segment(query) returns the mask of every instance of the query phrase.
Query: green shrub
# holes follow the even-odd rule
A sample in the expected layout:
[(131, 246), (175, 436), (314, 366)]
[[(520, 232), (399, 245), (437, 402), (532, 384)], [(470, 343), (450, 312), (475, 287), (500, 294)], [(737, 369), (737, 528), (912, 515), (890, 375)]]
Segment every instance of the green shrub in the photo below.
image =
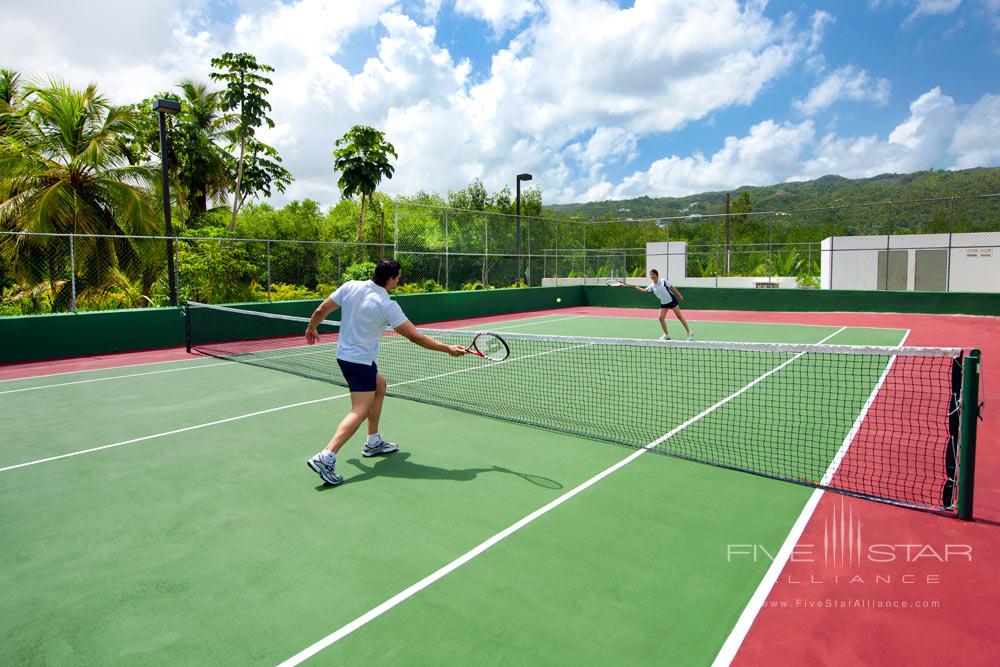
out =
[(373, 276), (376, 265), (372, 262), (362, 262), (349, 265), (343, 272), (341, 283), (353, 280), (370, 280)]
[(180, 282), (180, 295), (182, 299), (210, 303), (228, 303), (254, 300), (254, 281), (258, 269), (248, 258), (245, 247), (224, 241), (205, 240), (180, 243), (178, 247), (177, 259)]
[(422, 282), (407, 283), (398, 285), (395, 291), (396, 294), (409, 294), (422, 293), (441, 292), (445, 291), (444, 287), (432, 279), (429, 279)]
[[(307, 299), (322, 298), (329, 295), (329, 292), (324, 293), (320, 296), (319, 290), (311, 290), (304, 286), (284, 283), (272, 283), (270, 291), (270, 301), (277, 301), (302, 300)], [(267, 300), (268, 296), (266, 288), (255, 283), (253, 287), (256, 299), (259, 300)]]
[(425, 291), (420, 283), (406, 283), (398, 285), (394, 292), (396, 294), (409, 294), (422, 293)]

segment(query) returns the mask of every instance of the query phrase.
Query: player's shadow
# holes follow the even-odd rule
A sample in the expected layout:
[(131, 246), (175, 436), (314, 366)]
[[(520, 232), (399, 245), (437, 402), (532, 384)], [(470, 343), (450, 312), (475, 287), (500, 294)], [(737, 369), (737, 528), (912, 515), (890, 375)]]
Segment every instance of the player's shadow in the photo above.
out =
[[(398, 452), (374, 460), (373, 464), (357, 459), (351, 459), (345, 462), (360, 470), (360, 475), (345, 475), (344, 484), (362, 482), (377, 477), (390, 477), (410, 479), (424, 479), (462, 482), (473, 480), (481, 474), (488, 473), (498, 473), (514, 475), (532, 484), (554, 490), (562, 489), (563, 485), (555, 480), (537, 475), (523, 473), (498, 466), (475, 468), (443, 468), (410, 461), (410, 452)], [(320, 490), (334, 488), (327, 485), (316, 487)]]

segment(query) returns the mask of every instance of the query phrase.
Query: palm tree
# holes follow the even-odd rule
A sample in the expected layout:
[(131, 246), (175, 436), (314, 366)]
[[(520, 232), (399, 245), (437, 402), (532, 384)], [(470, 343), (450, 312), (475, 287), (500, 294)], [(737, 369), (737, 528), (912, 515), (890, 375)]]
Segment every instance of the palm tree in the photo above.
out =
[(225, 153), (220, 146), (225, 137), (225, 131), (239, 119), (236, 114), (224, 113), (222, 109), (223, 92), (209, 89), (208, 84), (187, 79), (178, 84), (183, 96), (182, 113), (178, 119), (176, 142), (176, 149), (179, 159), (179, 181), (185, 192), (190, 217), (195, 218), (208, 210), (208, 202), (222, 199), (231, 187)]
[(0, 137), (6, 133), (5, 126), (10, 122), (3, 117), (8, 114), (14, 113), (20, 98), (20, 76), (18, 72), (0, 67)]
[[(146, 165), (129, 165), (119, 137), (132, 129), (133, 111), (111, 105), (92, 84), (81, 90), (57, 81), (27, 86), (17, 112), (5, 114), (7, 130), (0, 138), (0, 230), (43, 233), (76, 233), (75, 246), (78, 291), (98, 290), (114, 279), (115, 268), (128, 275), (139, 275), (142, 264), (135, 245), (128, 239), (93, 236), (98, 235), (152, 234), (161, 231), (154, 194), (155, 170)], [(56, 308), (66, 309), (70, 298), (66, 290), (68, 242), (58, 237), (3, 235), (0, 239), (0, 254), (9, 262), (16, 278), (23, 284), (48, 282)]]
[(394, 158), (398, 157), (393, 145), (384, 139), (384, 133), (372, 127), (355, 125), (342, 137), (336, 141), (337, 148), (334, 152), (334, 169), (342, 174), (337, 184), (346, 198), (357, 194), (361, 195), (358, 235), (358, 242), (363, 242), (363, 233), (365, 205), (371, 198), (383, 177), (391, 179), (395, 169), (388, 160), (390, 155)]

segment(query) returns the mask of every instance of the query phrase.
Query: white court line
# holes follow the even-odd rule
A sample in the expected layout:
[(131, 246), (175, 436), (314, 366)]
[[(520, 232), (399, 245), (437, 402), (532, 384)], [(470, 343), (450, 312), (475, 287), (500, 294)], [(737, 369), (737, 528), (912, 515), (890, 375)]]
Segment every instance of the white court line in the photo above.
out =
[[(573, 316), (567, 316), (554, 319), (538, 320), (507, 326), (503, 326), (505, 322), (500, 322), (484, 323), (480, 325), (472, 325), (460, 327), (455, 331), (474, 329), (484, 330), (494, 324), (499, 326), (492, 329), (501, 333), (509, 329), (530, 326), (534, 326), (548, 324), (553, 322), (557, 322), (585, 317), (590, 317), (583, 315), (575, 315)], [(517, 320), (509, 320), (512, 321), (519, 321)]]
[(34, 386), (8, 390), (0, 391), (0, 395), (10, 394), (45, 389), (114, 380), (166, 373), (170, 373), (184, 371), (228, 365), (225, 361), (216, 363), (206, 363), (201, 365), (144, 372), (90, 379)]
[[(432, 584), (532, 522), (641, 456), (722, 406), (744, 393), (768, 377), (784, 368), (805, 354), (800, 352), (741, 388), (630, 455), (521, 519), (478, 545), (469, 551), (320, 640), (279, 664), (279, 667), (293, 667), (300, 664)], [(847, 328), (843, 327), (817, 343), (822, 344)]]
[[(0, 473), (8, 471), (123, 446), (167, 436), (240, 420), (247, 418), (350, 396), (348, 392), (341, 394), (280, 406), (210, 422), (140, 437), (96, 447), (12, 465), (0, 468)], [(472, 371), (490, 368), (531, 358), (560, 352), (586, 346), (581, 344), (563, 348), (546, 351), (514, 358), (509, 358), (501, 362), (481, 364), (431, 376), (391, 384), (387, 387), (392, 388), (420, 382), (428, 381)]]
[[(200, 359), (183, 358), (172, 360), (146, 362), (116, 366), (112, 366), (101, 368), (83, 369), (15, 378), (0, 379), (0, 384), (8, 382), (13, 382), (36, 379), (43, 379), (62, 376), (103, 371), (109, 371), (146, 366), (157, 364), (171, 364), (181, 362), (204, 360)], [(476, 324), (452, 329), (458, 331), (476, 327)], [(135, 374), (133, 375), (117, 376), (101, 379), (115, 379), (119, 377), (134, 377), (142, 374)], [(43, 388), (49, 386), (64, 386), (54, 384), (52, 385), (41, 385), (29, 389)], [(533, 318), (518, 318), (507, 321), (518, 322)], [(553, 317), (556, 315), (542, 315), (533, 317), (535, 318), (548, 317)], [(14, 390), (0, 393), (15, 393)], [(523, 325), (515, 325), (518, 326), (526, 326), (534, 323), (534, 322)], [(484, 326), (495, 323), (485, 323), (481, 326)], [(223, 365), (221, 364), (202, 364), (205, 365)], [(584, 317), (582, 314), (573, 317)], [(447, 329), (446, 325), (439, 328)], [(558, 320), (544, 320), (547, 321), (560, 321)], [(433, 326), (425, 328), (438, 328)], [(199, 366), (193, 366), (190, 368), (201, 367)], [(421, 325), (422, 328), (427, 325)]]
[[(810, 496), (782, 545), (713, 662), (713, 667), (726, 667), (731, 664), (756, 618), (792, 553), (824, 493), (824, 489), (816, 488)], [(892, 357), (826, 471), (821, 481), (822, 484), (829, 484), (837, 470), (892, 367), (896, 357)], [(897, 347), (902, 347), (911, 331), (907, 329)]]
[[(0, 395), (10, 394), (59, 387), (121, 379), (131, 378), (149, 375), (174, 372), (201, 368), (228, 365), (224, 362), (210, 363), (176, 369), (169, 369), (83, 380), (32, 386), (9, 390), (0, 391)], [(584, 316), (578, 316), (563, 317), (553, 320), (534, 321), (505, 328), (512, 328), (542, 324), (553, 321), (560, 321)], [(312, 350), (305, 352), (273, 355), (279, 358), (317, 353), (325, 350)], [(90, 371), (103, 370), (113, 370), (119, 368), (125, 368), (129, 366), (121, 366), (102, 369), (86, 369)], [(448, 330), (463, 331), (471, 327), (462, 327)], [(64, 374), (53, 374), (46, 376), (34, 376), (38, 378), (51, 377)], [(4, 381), (25, 380), (33, 378), (17, 378)], [(87, 371), (72, 371), (67, 373), (78, 373)], [(171, 363), (169, 362), (149, 362), (153, 363)]]
[[(147, 366), (161, 364), (171, 364), (180, 362), (203, 361), (204, 359), (191, 356), (195, 358), (188, 358), (160, 361), (154, 361), (99, 368), (81, 369), (56, 373), (45, 374), (15, 378), (1, 379), (0, 383), (15, 382), (24, 380), (41, 379), (84, 373), (107, 371)], [(54, 361), (51, 363), (58, 363), (58, 361)], [(35, 362), (38, 363), (46, 363), (44, 362)]]
[[(694, 322), (706, 324), (739, 324), (769, 326), (786, 326), (813, 327), (831, 329), (842, 325), (834, 324), (812, 324), (792, 322), (764, 322), (742, 321), (716, 320), (699, 320), (687, 318), (687, 322)], [(608, 315), (581, 315), (578, 317), (583, 317), (599, 319), (642, 320), (650, 319), (650, 318)], [(844, 325), (843, 328), (894, 331), (900, 331), (901, 329), (897, 327), (876, 327), (852, 325)], [(754, 312), (768, 313), (771, 311), (747, 311)], [(875, 313), (878, 314), (887, 314), (885, 313)]]

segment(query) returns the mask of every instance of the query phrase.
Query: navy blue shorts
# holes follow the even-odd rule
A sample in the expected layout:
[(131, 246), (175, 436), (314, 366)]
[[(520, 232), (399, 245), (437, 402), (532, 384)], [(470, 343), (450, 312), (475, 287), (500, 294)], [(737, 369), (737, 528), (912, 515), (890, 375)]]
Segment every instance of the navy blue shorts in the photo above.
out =
[(671, 309), (678, 306), (678, 303), (676, 299), (666, 304), (661, 304), (661, 309)]
[(378, 371), (377, 366), (374, 362), (369, 365), (342, 360), (338, 358), (337, 361), (347, 382), (348, 388), (353, 392), (374, 392), (376, 389)]

